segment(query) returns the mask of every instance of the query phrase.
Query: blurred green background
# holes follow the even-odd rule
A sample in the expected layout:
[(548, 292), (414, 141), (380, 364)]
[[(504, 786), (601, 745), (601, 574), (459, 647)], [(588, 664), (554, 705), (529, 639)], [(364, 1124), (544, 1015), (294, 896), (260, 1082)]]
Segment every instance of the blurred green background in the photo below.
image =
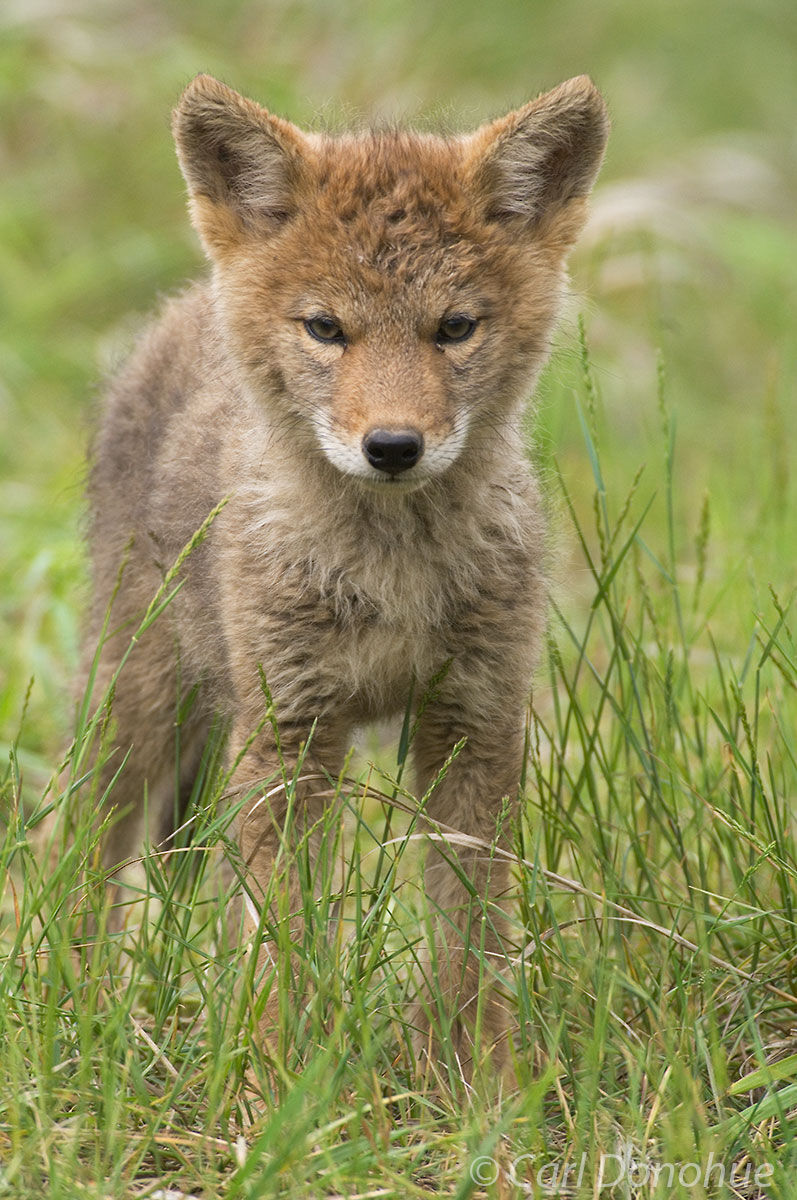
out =
[[(0, 13), (0, 740), (9, 743), (19, 725), (29, 680), (35, 676), (20, 748), (29, 780), (45, 780), (68, 726), (68, 683), (77, 651), (85, 569), (80, 538), (83, 461), (99, 382), (156, 298), (202, 268), (169, 135), (169, 112), (183, 86), (198, 71), (208, 71), (299, 123), (338, 125), (352, 118), (396, 118), (467, 129), (576, 73), (591, 73), (609, 101), (615, 125), (590, 228), (573, 262), (574, 298), (541, 390), (536, 452), (547, 474), (556, 458), (579, 506), (591, 505), (593, 485), (572, 391), (579, 371), (575, 315), (583, 312), (600, 394), (600, 429), (609, 476), (624, 491), (642, 462), (650, 463), (641, 485), (652, 495), (662, 481), (657, 362), (664, 362), (666, 402), (677, 420), (678, 548), (685, 572), (693, 570), (703, 497), (710, 496), (709, 617), (715, 639), (732, 646), (771, 583), (785, 599), (795, 584), (794, 424), (797, 227), (794, 199), (797, 176), (797, 10), (792, 0), (612, 0), (372, 1), (368, 4), (239, 0), (231, 3), (4, 0)], [(564, 531), (553, 577), (564, 602), (577, 604), (582, 580)]]

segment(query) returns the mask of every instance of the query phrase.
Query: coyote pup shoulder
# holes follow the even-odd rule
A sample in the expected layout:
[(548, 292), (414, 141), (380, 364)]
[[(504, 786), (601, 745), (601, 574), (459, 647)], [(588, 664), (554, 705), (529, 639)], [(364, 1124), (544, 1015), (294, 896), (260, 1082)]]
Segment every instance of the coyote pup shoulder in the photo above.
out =
[[(389, 130), (330, 136), (306, 133), (204, 75), (189, 85), (174, 114), (174, 134), (195, 225), (211, 264), (210, 278), (168, 303), (112, 384), (97, 440), (90, 489), (94, 595), (85, 673), (112, 597), (111, 629), (100, 658), (97, 686), (107, 686), (129, 644), (130, 633), (184, 545), (223, 497), (228, 501), (182, 569), (184, 587), (136, 645), (119, 676), (114, 695), (115, 742), (128, 759), (112, 793), (121, 817), (104, 843), (109, 864), (135, 853), (143, 828), (145, 783), (152, 840), (169, 832), (175, 811), (175, 710), (180, 695), (197, 694), (180, 732), (180, 780), (190, 788), (211, 719), (220, 711), (232, 725), (228, 753), (239, 791), (257, 796), (238, 823), (253, 896), (267, 893), (287, 803), (273, 787), (280, 768), (272, 730), (264, 721), (263, 669), (274, 701), (283, 756), (296, 759), (315, 724), (306, 772), (339, 773), (355, 726), (398, 713), (440, 673), (433, 699), (421, 715), (413, 748), (418, 794), (424, 793), (457, 742), (467, 740), (430, 800), (428, 815), (477, 838), (492, 839), (503, 802), (516, 796), (522, 759), (524, 712), (545, 613), (539, 499), (520, 433), (520, 413), (546, 357), (563, 292), (565, 258), (583, 225), (587, 197), (603, 157), (608, 125), (604, 101), (586, 76), (572, 80), (469, 135), (448, 138)], [(469, 874), (477, 894), (502, 894), (505, 869), (476, 850), (458, 850), (460, 870), (433, 848), (425, 867), (426, 892), (439, 920), (437, 969), (454, 1017), (462, 1062), (471, 1059), (479, 970), (468, 949)], [(491, 994), (483, 1006), (481, 1054), (506, 1055), (507, 1018)], [(302, 818), (313, 821), (324, 802), (307, 782), (301, 796)], [(486, 937), (487, 954), (501, 951), (501, 926), (492, 919)], [(277, 1010), (265, 1003), (264, 1035)], [(415, 1019), (424, 1046), (424, 1004)]]

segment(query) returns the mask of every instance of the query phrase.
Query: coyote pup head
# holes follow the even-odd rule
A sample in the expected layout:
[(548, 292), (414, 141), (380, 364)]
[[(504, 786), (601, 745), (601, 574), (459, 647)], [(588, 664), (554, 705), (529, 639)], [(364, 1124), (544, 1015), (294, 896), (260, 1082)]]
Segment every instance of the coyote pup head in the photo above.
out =
[(448, 138), (390, 130), (331, 136), (305, 133), (207, 76), (197, 77), (185, 91), (173, 117), (179, 161), (188, 185), (193, 220), (214, 268), (215, 292), (228, 343), (253, 395), (289, 427), (311, 456), (322, 453), (341, 472), (359, 482), (402, 492), (423, 484), (458, 463), (478, 467), (479, 456), (500, 453), (502, 427), (515, 413), (543, 363), (562, 296), (565, 259), (585, 220), (585, 203), (603, 156), (609, 124), (603, 100), (587, 76), (574, 79), (469, 135)]

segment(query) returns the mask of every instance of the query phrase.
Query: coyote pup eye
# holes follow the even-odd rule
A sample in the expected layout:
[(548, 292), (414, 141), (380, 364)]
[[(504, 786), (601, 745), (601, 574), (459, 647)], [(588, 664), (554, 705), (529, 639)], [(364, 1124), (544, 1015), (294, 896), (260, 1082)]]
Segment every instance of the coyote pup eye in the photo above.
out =
[(459, 314), (448, 317), (441, 322), (436, 335), (436, 341), (438, 345), (463, 342), (469, 338), (475, 330), (477, 322), (473, 319)]
[(326, 316), (317, 316), (303, 321), (305, 330), (315, 339), (322, 342), (344, 344), (346, 339), (340, 326), (333, 318)]

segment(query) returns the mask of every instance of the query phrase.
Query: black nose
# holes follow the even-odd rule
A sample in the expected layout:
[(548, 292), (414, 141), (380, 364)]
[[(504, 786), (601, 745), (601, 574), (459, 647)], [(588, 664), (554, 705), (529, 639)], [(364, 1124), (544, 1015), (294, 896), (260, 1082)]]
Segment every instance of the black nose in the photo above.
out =
[(423, 453), (424, 444), (422, 435), (414, 430), (389, 431), (382, 429), (374, 429), (364, 436), (362, 444), (363, 453), (371, 466), (390, 475), (396, 475), (413, 467), (419, 460)]

